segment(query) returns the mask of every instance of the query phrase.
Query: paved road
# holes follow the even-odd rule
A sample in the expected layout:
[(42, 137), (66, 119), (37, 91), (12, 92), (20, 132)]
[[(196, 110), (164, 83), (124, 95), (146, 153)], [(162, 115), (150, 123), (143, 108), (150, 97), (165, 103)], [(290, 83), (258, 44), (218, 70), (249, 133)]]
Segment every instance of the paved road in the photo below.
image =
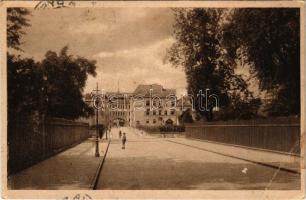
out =
[(225, 156), (171, 142), (166, 139), (147, 136), (143, 136), (135, 129), (126, 127), (120, 129), (127, 133), (127, 142), (126, 149), (121, 149), (121, 144), (118, 135), (118, 130), (111, 131), (113, 136), (105, 162), (102, 169), (97, 187), (97, 189), (130, 190), (148, 189), (150, 190), (159, 189), (163, 190), (168, 189), (197, 189), (218, 190), (249, 189), (253, 190), (260, 189), (300, 189), (300, 183), (299, 174), (282, 171), (278, 171), (272, 168)]

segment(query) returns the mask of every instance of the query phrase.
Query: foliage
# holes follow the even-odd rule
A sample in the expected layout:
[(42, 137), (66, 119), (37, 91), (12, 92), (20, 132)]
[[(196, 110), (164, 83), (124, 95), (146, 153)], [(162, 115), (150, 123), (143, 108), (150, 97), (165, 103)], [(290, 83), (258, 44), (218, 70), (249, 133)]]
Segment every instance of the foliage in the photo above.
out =
[(68, 47), (64, 47), (60, 52), (58, 56), (56, 52), (48, 51), (45, 56), (41, 63), (41, 67), (43, 72), (44, 86), (44, 92), (46, 100), (46, 114), (49, 116), (73, 119), (77, 118), (81, 116), (87, 116), (94, 112), (89, 107), (83, 100), (82, 92), (85, 86), (88, 75), (96, 75), (95, 68), (96, 70), (96, 62), (92, 60), (88, 60), (84, 58), (80, 57), (75, 57), (71, 55), (68, 55)]
[(267, 90), (272, 98), (268, 110), (271, 115), (282, 115), (299, 114), (300, 110), (300, 21), (299, 9), (295, 8), (285, 8), (247, 9), (234, 9), (228, 19), (228, 23), (224, 26), (224, 43), (231, 59), (244, 59), (252, 68), (254, 74), (258, 77), (260, 89)]
[(184, 111), (183, 112), (178, 118), (181, 124), (188, 123), (192, 123), (194, 121), (192, 116), (191, 113), (192, 112), (191, 109), (188, 109)]
[[(88, 75), (96, 76), (96, 61), (91, 60), (81, 57), (75, 57), (68, 54), (68, 47), (64, 47), (57, 56), (56, 52), (48, 51), (45, 57), (40, 63), (28, 58), (23, 58), (8, 53), (7, 65), (8, 77), (8, 111), (9, 119), (13, 119), (21, 114), (31, 116), (35, 113), (44, 114), (51, 117), (56, 117), (72, 119), (93, 114), (93, 110), (84, 102), (82, 94)], [(21, 37), (25, 33), (22, 28), (30, 25), (26, 16), (29, 15), (29, 10), (22, 8), (7, 8), (7, 43), (9, 47), (20, 51)]]
[[(8, 53), (7, 66), (8, 70), (8, 110), (9, 118), (13, 118), (21, 113), (30, 115), (35, 112), (53, 117), (58, 117), (70, 119), (74, 119), (83, 116), (87, 116), (94, 112), (83, 100), (82, 94), (88, 75), (96, 76), (96, 62), (82, 57), (75, 57), (68, 54), (68, 47), (64, 47), (58, 56), (55, 52), (49, 51), (47, 52), (44, 59), (39, 63), (31, 59), (13, 55)], [(21, 50), (21, 36), (26, 33), (21, 28), (30, 25), (26, 16), (29, 15), (29, 10), (22, 8), (7, 8), (7, 37), (8, 47), (12, 48), (16, 50)]]
[(8, 89), (8, 113), (9, 117), (13, 117), (17, 116), (21, 114), (26, 115), (30, 115), (32, 111), (42, 107), (41, 96), (41, 87), (43, 83), (42, 76), (42, 72), (39, 67), (39, 63), (36, 62), (32, 59), (25, 58), (25, 59), (20, 58), (20, 56), (16, 56), (8, 54), (7, 61), (8, 71), (7, 69)]
[(30, 26), (30, 25), (26, 16), (29, 15), (29, 11), (27, 9), (23, 8), (7, 8), (7, 44), (9, 48), (12, 48), (17, 50), (21, 50), (20, 46), (21, 42), (21, 38), (24, 33), (25, 35), (25, 33), (22, 29), (23, 27)]
[(233, 119), (232, 115), (233, 116), (235, 116), (235, 119), (250, 119), (257, 118), (258, 116), (257, 111), (258, 113), (258, 109), (261, 104), (261, 103), (260, 99), (256, 98), (251, 99), (247, 101), (241, 101), (240, 97), (238, 96), (232, 96), (231, 98), (231, 102), (227, 108), (226, 110), (221, 111), (222, 113), (222, 118), (220, 119), (224, 120)]
[(145, 131), (151, 133), (159, 132), (159, 127), (157, 126), (151, 126), (141, 125), (137, 125), (136, 129), (137, 127), (137, 129)]
[(81, 57), (76, 58), (67, 54), (68, 48), (64, 47), (58, 56), (55, 52), (48, 51), (41, 63), (37, 63), (32, 59), (16, 57), (17, 56), (8, 55), (8, 89), (9, 115), (15, 116), (21, 113), (26, 114), (35, 111), (48, 116), (70, 119), (75, 119), (79, 117), (88, 116), (94, 112), (83, 100), (83, 96), (82, 94), (88, 75), (96, 75), (95, 68), (96, 70), (95, 62)]
[[(232, 104), (237, 102), (232, 100), (232, 98), (237, 98), (237, 93), (240, 98), (238, 103), (243, 103), (247, 106), (249, 101), (254, 98), (252, 94), (248, 89), (248, 85), (243, 78), (235, 73), (235, 66), (233, 61), (227, 58), (227, 54), (222, 44), (222, 29), (221, 22), (224, 17), (224, 9), (207, 9), (197, 8), (195, 9), (179, 9), (175, 10), (175, 14), (176, 22), (174, 28), (174, 33), (176, 41), (168, 51), (168, 60), (176, 66), (183, 66), (186, 74), (188, 86), (188, 93), (194, 97), (198, 96), (200, 89), (204, 94), (207, 87), (211, 92), (219, 97), (219, 102), (223, 109), (227, 109)], [(200, 99), (195, 100), (195, 107), (202, 116), (207, 116), (207, 120), (211, 120), (212, 114), (212, 108), (208, 111), (204, 112), (199, 109)], [(251, 112), (251, 107), (245, 106), (245, 109), (249, 109)], [(235, 118), (240, 116), (233, 115), (230, 117)]]

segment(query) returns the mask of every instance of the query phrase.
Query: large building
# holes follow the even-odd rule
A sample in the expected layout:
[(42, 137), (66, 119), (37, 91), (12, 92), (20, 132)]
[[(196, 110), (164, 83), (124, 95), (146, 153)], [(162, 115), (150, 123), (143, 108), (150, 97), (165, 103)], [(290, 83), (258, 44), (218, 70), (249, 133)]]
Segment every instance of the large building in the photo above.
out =
[[(177, 99), (175, 89), (166, 89), (158, 84), (152, 84), (150, 85), (138, 85), (138, 86), (133, 93), (107, 92), (104, 97), (105, 106), (99, 111), (99, 123), (116, 126), (130, 126), (134, 127), (141, 126), (150, 126), (175, 125), (179, 125), (179, 116), (189, 108), (191, 108), (190, 101), (185, 98)], [(94, 116), (89, 120), (91, 125), (95, 124), (95, 118)], [(90, 98), (88, 94), (85, 102), (90, 102)]]
[[(99, 109), (99, 115), (98, 119), (99, 123), (104, 125), (119, 126), (129, 126), (130, 124), (130, 100), (131, 94), (126, 93), (114, 92), (106, 92), (105, 94), (101, 94), (101, 98), (103, 102), (103, 106)], [(93, 107), (93, 100), (90, 94), (86, 94), (88, 95), (85, 95), (85, 101), (88, 105)], [(85, 121), (91, 125), (95, 125), (96, 123), (96, 116), (91, 116), (90, 118)]]
[(178, 124), (178, 114), (176, 108), (176, 89), (164, 89), (161, 85), (155, 84), (150, 85), (139, 85), (135, 90), (132, 95), (130, 99), (130, 126), (136, 127), (139, 126), (158, 126), (168, 124)]
[(107, 108), (110, 120), (111, 120), (113, 125), (122, 126), (128, 126), (130, 123), (130, 100), (131, 94), (125, 93), (115, 92), (117, 93), (106, 93), (106, 97), (107, 97), (109, 103)]

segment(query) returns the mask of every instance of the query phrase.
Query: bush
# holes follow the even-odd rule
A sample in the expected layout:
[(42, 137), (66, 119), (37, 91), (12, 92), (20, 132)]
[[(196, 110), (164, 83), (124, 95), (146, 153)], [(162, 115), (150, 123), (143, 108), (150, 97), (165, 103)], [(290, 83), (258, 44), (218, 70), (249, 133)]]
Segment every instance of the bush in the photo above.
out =
[(143, 130), (150, 133), (154, 133), (159, 132), (159, 127), (155, 126), (146, 126), (138, 125), (137, 128), (141, 130)]

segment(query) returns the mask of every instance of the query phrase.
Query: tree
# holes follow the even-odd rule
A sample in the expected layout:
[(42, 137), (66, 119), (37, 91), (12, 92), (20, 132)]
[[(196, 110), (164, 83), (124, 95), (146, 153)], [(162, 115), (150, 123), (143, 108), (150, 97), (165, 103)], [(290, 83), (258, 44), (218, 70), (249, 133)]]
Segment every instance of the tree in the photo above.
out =
[(180, 124), (184, 125), (186, 123), (192, 123), (194, 121), (191, 113), (192, 112), (190, 108), (186, 109), (188, 110), (183, 111), (181, 115), (178, 117)]
[(26, 33), (21, 29), (24, 27), (30, 26), (30, 25), (26, 16), (29, 15), (29, 11), (27, 9), (23, 8), (7, 8), (7, 46), (16, 50), (21, 50), (20, 46), (21, 42), (22, 35)]
[[(234, 93), (236, 100), (239, 96), (239, 100), (247, 104), (253, 97), (252, 93), (247, 89), (248, 85), (240, 75), (235, 74), (235, 68), (234, 61), (227, 59), (227, 54), (222, 45), (222, 27), (221, 23), (224, 18), (224, 9), (207, 9), (198, 8), (194, 9), (181, 9), (175, 10), (175, 18), (174, 33), (176, 41), (168, 51), (168, 59), (175, 67), (183, 66), (186, 74), (188, 86), (188, 93), (194, 97), (198, 95), (201, 89), (204, 93), (207, 87), (213, 93), (219, 97), (220, 104), (227, 113), (227, 107), (236, 102), (231, 101)], [(199, 108), (200, 102), (198, 98), (195, 102), (196, 109), (202, 116), (206, 116), (207, 120), (211, 120), (212, 114), (212, 109), (203, 112)], [(232, 118), (236, 118), (240, 116), (230, 115), (222, 115)], [(248, 109), (246, 105), (244, 109)]]
[[(7, 65), (8, 81), (8, 114), (9, 119), (14, 119), (20, 115), (29, 116), (36, 112), (42, 114), (53, 117), (59, 117), (71, 119), (75, 119), (82, 116), (88, 116), (94, 112), (83, 100), (82, 94), (88, 75), (96, 76), (96, 61), (86, 59), (86, 58), (68, 55), (68, 47), (64, 47), (58, 56), (55, 52), (49, 51), (47, 52), (42, 62), (37, 62), (32, 59), (27, 58), (23, 58), (8, 53)], [(24, 32), (22, 28), (30, 25), (26, 16), (29, 15), (29, 11), (23, 8), (8, 8), (7, 13), (7, 41), (8, 47), (20, 51), (21, 39)]]
[(270, 115), (288, 115), (300, 113), (300, 18), (299, 9), (295, 8), (279, 8), (251, 9), (246, 8), (242, 9), (234, 9), (228, 19), (228, 23), (224, 26), (224, 36), (223, 40), (231, 59), (244, 59), (251, 67), (253, 73), (258, 77), (260, 89), (268, 91), (272, 99), (267, 109)]
[(41, 107), (40, 96), (41, 96), (42, 76), (41, 70), (39, 68), (39, 64), (32, 59), (25, 58), (25, 59), (20, 58), (20, 56), (16, 56), (8, 54), (7, 62), (8, 70), (7, 74), (8, 84), (8, 113), (9, 119), (13, 119), (21, 115), (30, 115), (32, 111), (36, 110), (37, 108)]
[[(14, 119), (21, 116), (30, 116), (35, 109), (40, 106), (39, 102), (41, 81), (40, 78), (39, 64), (32, 59), (25, 58), (25, 59), (7, 52), (7, 73), (8, 89), (7, 87), (8, 95), (8, 116), (9, 122)], [(24, 8), (7, 8), (7, 44), (8, 48), (17, 50), (17, 52), (22, 50), (20, 47), (21, 43), (21, 39), (24, 34), (23, 28), (30, 25), (26, 16), (29, 15), (29, 11)]]
[(45, 107), (46, 113), (48, 116), (66, 118), (71, 119), (75, 119), (82, 116), (87, 116), (93, 113), (93, 110), (84, 102), (82, 94), (85, 86), (88, 75), (96, 76), (96, 61), (87, 59), (82, 57), (76, 57), (68, 54), (68, 47), (64, 47), (60, 52), (58, 56), (56, 52), (48, 51), (45, 56), (41, 63), (41, 67), (44, 81)]

